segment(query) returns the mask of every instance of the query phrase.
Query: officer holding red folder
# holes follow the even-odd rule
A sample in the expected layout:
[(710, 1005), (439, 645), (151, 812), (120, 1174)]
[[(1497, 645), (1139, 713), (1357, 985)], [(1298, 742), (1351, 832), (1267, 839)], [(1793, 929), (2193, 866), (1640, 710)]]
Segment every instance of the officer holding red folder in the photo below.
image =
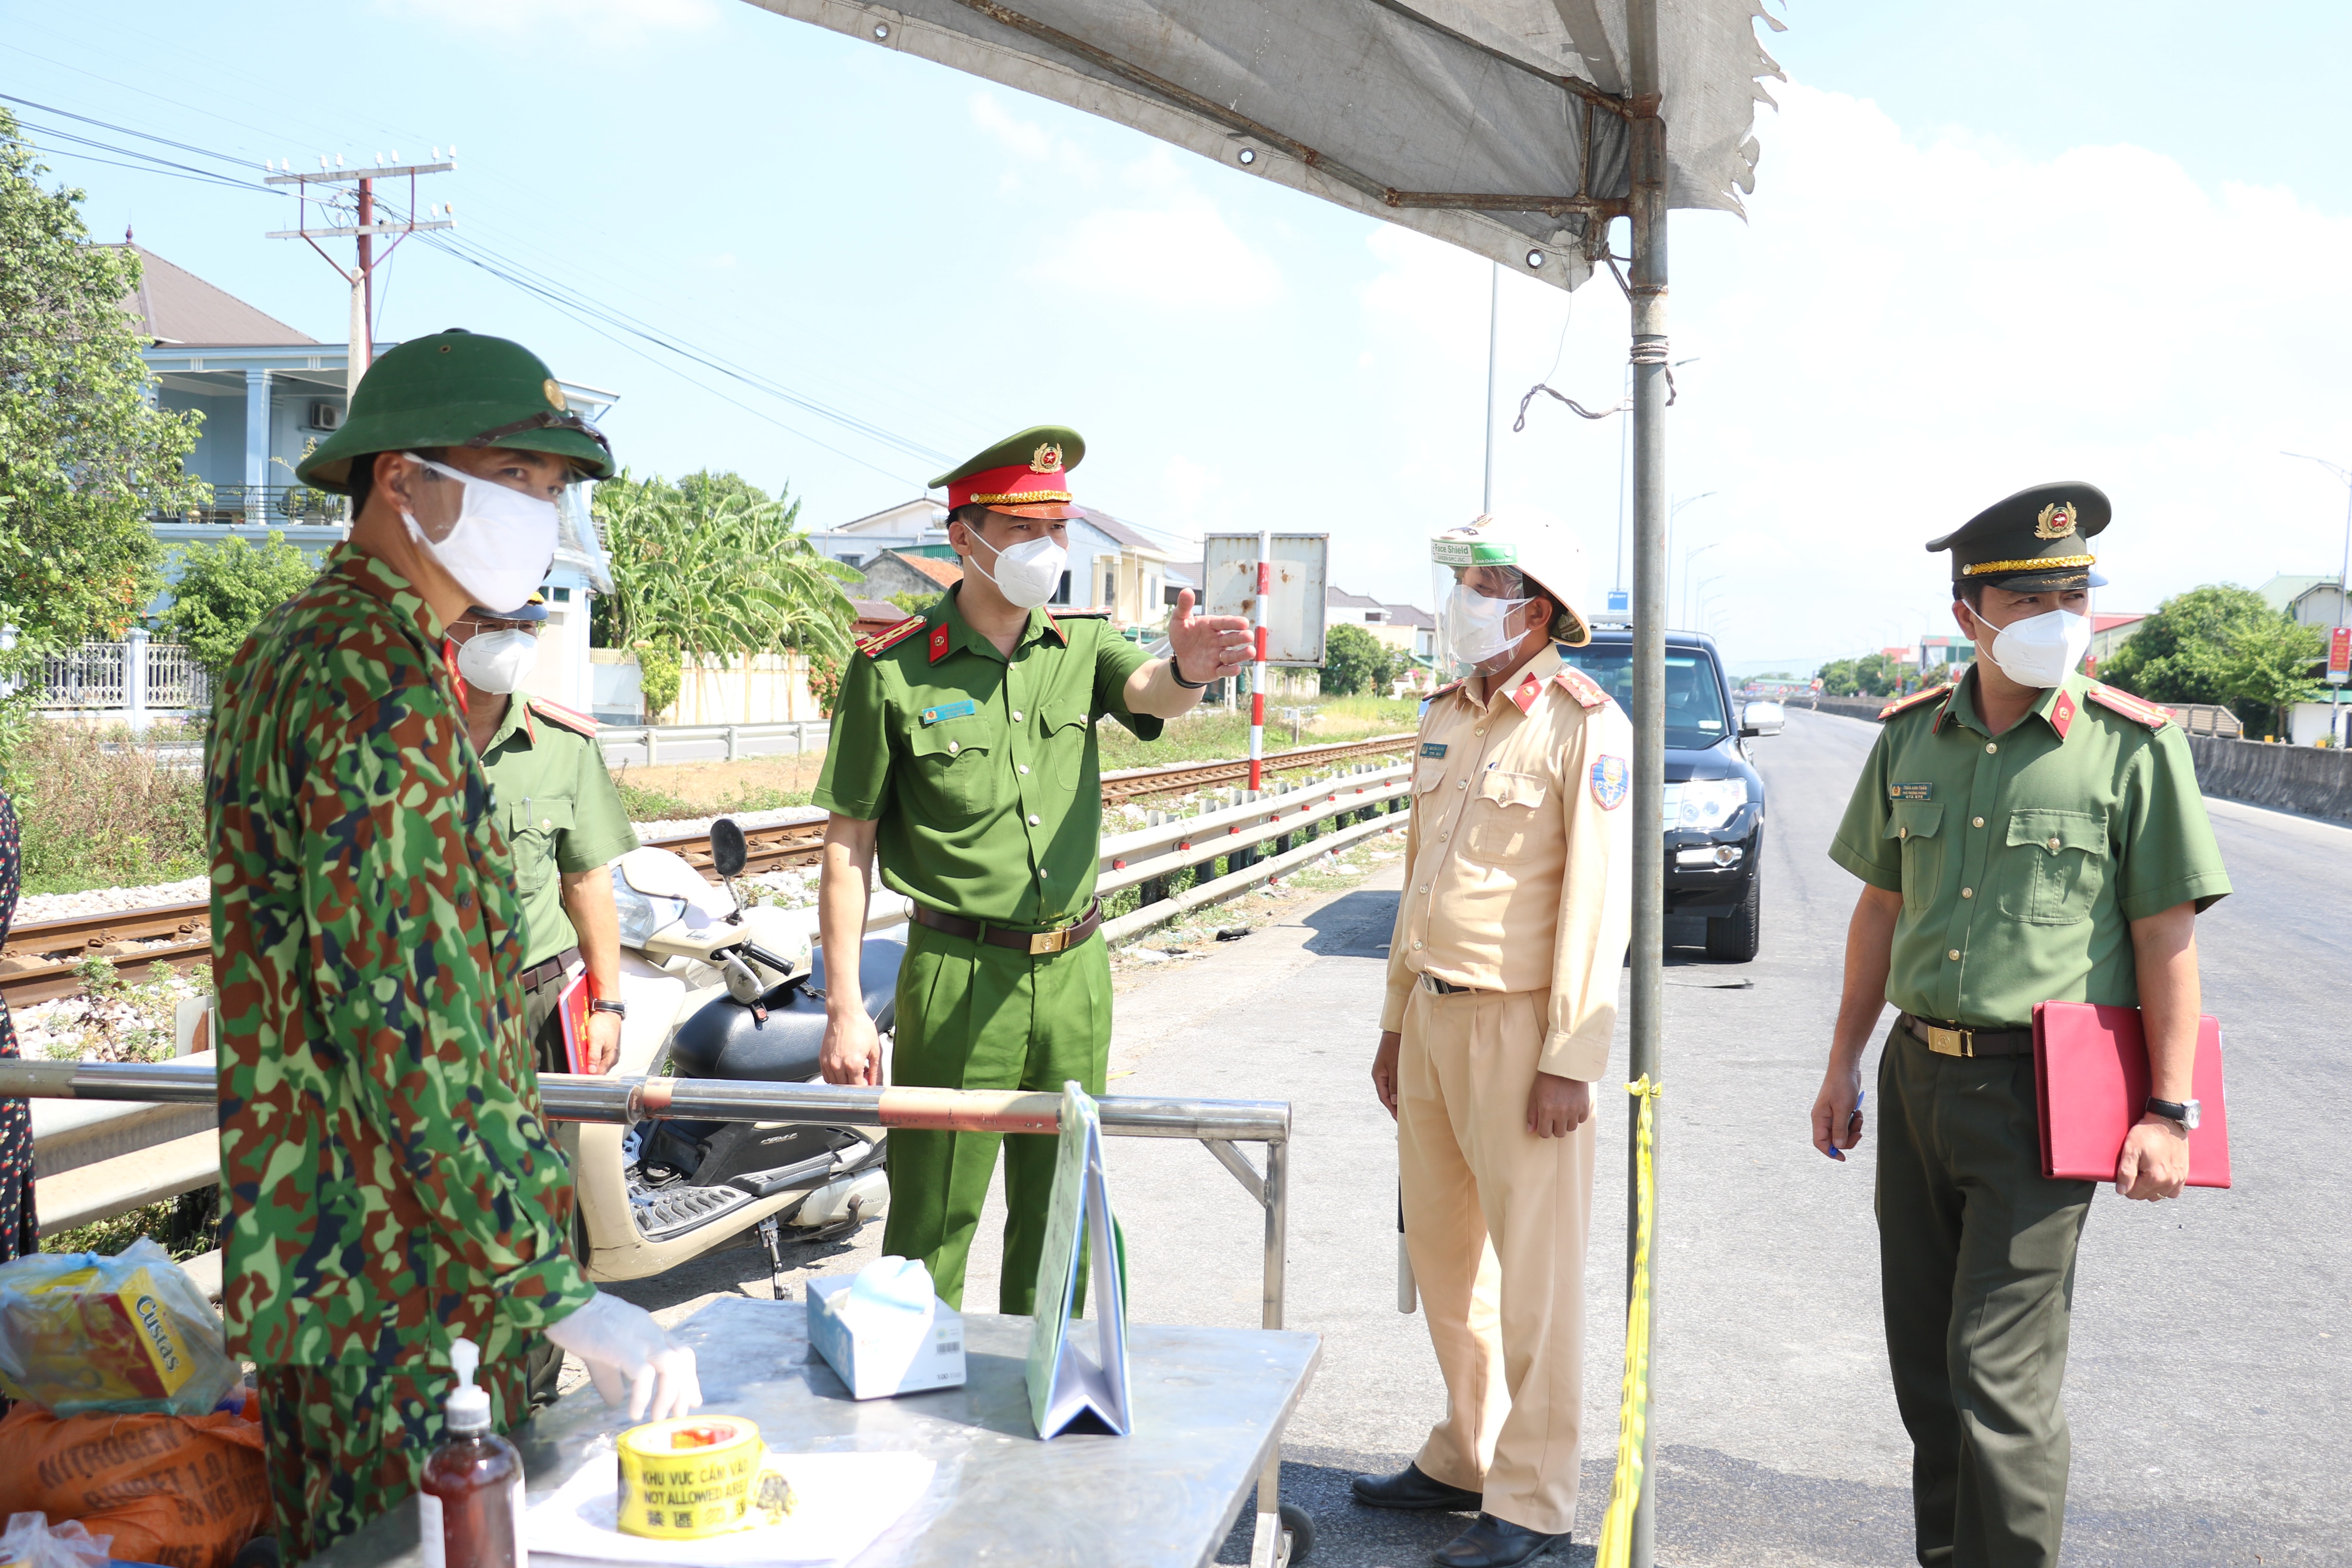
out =
[(1842, 1005), (1811, 1124), (1814, 1147), (1838, 1160), (1862, 1138), (1862, 1058), (1886, 1005), (1898, 1011), (1880, 1059), (1874, 1105), (1882, 1129), (1876, 1186), (1885, 1331), (1899, 1410), (1913, 1442), (1916, 1556), (1923, 1568), (2048, 1568), (2059, 1557), (2070, 1452), (2061, 1397), (2076, 1249), (2095, 1184), (2043, 1177), (2032, 1027), (2038, 1002), (2070, 1001), (2142, 1008), (2153, 1093), (2121, 1149), (2114, 1179), (2122, 1196), (2153, 1201), (2178, 1195), (2187, 1175), (2200, 998), (2194, 916), (2231, 891), (2183, 736), (2164, 711), (2076, 671), (2089, 643), (2094, 539), (2109, 522), (2109, 500), (2092, 485), (2068, 481), (2020, 491), (1926, 547), (1952, 552), (1955, 618), (1979, 655), (1959, 680), (1891, 704), (1829, 854), (1865, 883), (1849, 926)]

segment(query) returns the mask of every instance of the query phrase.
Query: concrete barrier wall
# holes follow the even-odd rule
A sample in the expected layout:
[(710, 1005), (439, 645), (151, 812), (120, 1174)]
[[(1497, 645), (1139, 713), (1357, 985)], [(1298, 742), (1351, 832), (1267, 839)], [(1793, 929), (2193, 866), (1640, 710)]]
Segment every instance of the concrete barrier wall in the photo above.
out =
[(2205, 795), (2339, 821), (2352, 822), (2352, 751), (2328, 750), (2237, 740), (2189, 736), (2200, 784)]
[(1876, 721), (1887, 700), (1883, 698), (1809, 697), (1790, 700), (1786, 706), (1792, 708), (1802, 708), (1854, 718)]

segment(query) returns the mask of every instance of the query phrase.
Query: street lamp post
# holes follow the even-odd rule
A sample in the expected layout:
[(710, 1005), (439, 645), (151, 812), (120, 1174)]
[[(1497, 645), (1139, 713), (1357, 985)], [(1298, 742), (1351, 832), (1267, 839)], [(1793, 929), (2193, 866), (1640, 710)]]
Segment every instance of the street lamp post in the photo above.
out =
[[(2347, 487), (2347, 505), (2345, 550), (2337, 584), (2338, 596), (2337, 630), (2340, 635), (2347, 624), (2347, 595), (2352, 592), (2352, 469), (2327, 460), (2304, 454), (2282, 452), (2286, 456), (2314, 462), (2326, 468)], [(2338, 726), (2344, 682), (2331, 668), (2326, 671), (2331, 691), (2329, 739), (2332, 745), (2343, 743)]]
[(1685, 625), (1690, 624), (1691, 609), (1691, 570), (1696, 557), (1727, 542), (1718, 541), (1712, 543), (1699, 547), (1685, 553), (1684, 563), (1684, 577), (1685, 584), (1683, 606), (1683, 618)]
[[(1682, 510), (1691, 504), (1720, 493), (1710, 491), (1685, 498), (1673, 503), (1668, 511), (1666, 532), (1666, 559), (1669, 574), (1671, 574), (1675, 521)], [(1673, 605), (1674, 600), (1670, 577), (1667, 598), (1669, 606)], [(1685, 575), (1687, 588), (1687, 562)], [(1686, 616), (1688, 608), (1686, 603), (1684, 607)]]

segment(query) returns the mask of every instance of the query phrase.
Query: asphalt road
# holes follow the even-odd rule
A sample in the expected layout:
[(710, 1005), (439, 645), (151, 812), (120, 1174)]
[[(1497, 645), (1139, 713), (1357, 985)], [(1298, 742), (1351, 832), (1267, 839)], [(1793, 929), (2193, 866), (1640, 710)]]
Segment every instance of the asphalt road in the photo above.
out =
[[(2200, 921), (2207, 1008), (2225, 1022), (2236, 1187), (2157, 1206), (2098, 1198), (2082, 1247), (2067, 1390), (2074, 1439), (2068, 1565), (2352, 1563), (2352, 1266), (2336, 1175), (2352, 1068), (2320, 1026), (2352, 915), (2352, 830), (2224, 802), (2213, 805), (2237, 892)], [(1836, 1004), (1842, 937), (1858, 885), (1822, 853), (1875, 727), (1802, 710), (1756, 752), (1769, 785), (1763, 953), (1750, 965), (1717, 965), (1679, 950), (1668, 968), (1654, 1405), (1660, 1563), (1681, 1565), (1895, 1564), (1911, 1561), (1907, 1447), (1886, 1381), (1877, 1307), (1871, 1141), (1841, 1166), (1812, 1151), (1805, 1129)], [(1109, 1091), (1286, 1099), (1295, 1106), (1288, 1322), (1324, 1335), (1324, 1359), (1286, 1442), (1285, 1495), (1317, 1516), (1318, 1564), (1416, 1564), (1467, 1520), (1386, 1514), (1348, 1502), (1349, 1475), (1401, 1466), (1443, 1408), (1423, 1322), (1394, 1309), (1394, 1134), (1366, 1078), (1400, 867), (1392, 860), (1362, 887), (1195, 963), (1150, 972), (1121, 991)], [(1259, 1214), (1231, 1177), (1195, 1144), (1115, 1139), (1108, 1149), (1112, 1194), (1128, 1235), (1134, 1318), (1255, 1326), (1260, 1289)], [(1574, 1546), (1549, 1561), (1587, 1563), (1608, 1489), (1622, 1342), (1624, 1109), (1613, 1093), (1604, 1102), (1587, 1342), (1586, 1479)], [(628, 1293), (673, 1315), (718, 1291), (767, 1292), (765, 1260), (736, 1249)], [(876, 1226), (855, 1244), (799, 1259), (801, 1274), (845, 1271), (874, 1254)], [(993, 1216), (976, 1252), (967, 1304), (994, 1304)], [(1218, 1560), (1247, 1561), (1238, 1531)]]

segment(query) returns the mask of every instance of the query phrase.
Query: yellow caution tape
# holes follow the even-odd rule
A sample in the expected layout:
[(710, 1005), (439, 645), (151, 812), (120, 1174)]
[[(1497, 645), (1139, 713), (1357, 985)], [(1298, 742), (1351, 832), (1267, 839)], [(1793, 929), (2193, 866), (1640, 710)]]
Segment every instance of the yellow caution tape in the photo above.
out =
[(1649, 1396), (1648, 1381), (1652, 1310), (1651, 1253), (1656, 1197), (1654, 1165), (1654, 1104), (1662, 1087), (1645, 1076), (1625, 1087), (1640, 1102), (1636, 1139), (1637, 1211), (1633, 1270), (1629, 1299), (1616, 1470), (1595, 1559), (1596, 1568), (1626, 1568), (1631, 1550), (1633, 1517), (1642, 1491)]

